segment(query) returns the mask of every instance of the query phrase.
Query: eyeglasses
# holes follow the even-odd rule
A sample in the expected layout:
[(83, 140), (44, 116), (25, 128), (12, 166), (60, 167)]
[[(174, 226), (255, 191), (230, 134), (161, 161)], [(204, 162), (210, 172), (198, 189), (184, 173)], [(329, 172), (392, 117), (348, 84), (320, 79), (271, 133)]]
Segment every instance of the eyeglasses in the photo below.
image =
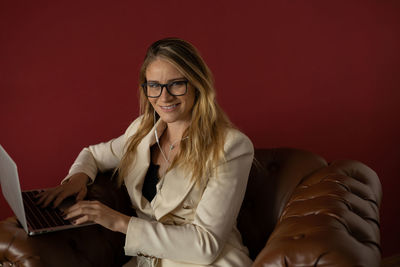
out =
[(188, 81), (186, 80), (177, 80), (166, 84), (162, 84), (155, 82), (146, 82), (141, 85), (143, 89), (146, 96), (152, 98), (156, 98), (160, 96), (161, 96), (164, 87), (170, 95), (175, 96), (181, 96), (186, 94), (187, 92), (187, 87)]

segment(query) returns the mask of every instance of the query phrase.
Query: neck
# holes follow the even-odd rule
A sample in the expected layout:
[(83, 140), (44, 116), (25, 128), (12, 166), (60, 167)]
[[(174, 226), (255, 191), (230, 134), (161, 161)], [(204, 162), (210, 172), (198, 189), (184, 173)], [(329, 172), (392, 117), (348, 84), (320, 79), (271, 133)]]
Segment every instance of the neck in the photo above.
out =
[[(189, 125), (188, 123), (187, 125), (181, 124), (169, 123), (168, 122), (167, 127), (162, 135), (163, 145), (161, 145), (158, 141), (157, 143), (161, 153), (163, 157), (167, 164), (170, 164), (170, 160), (171, 152), (181, 141), (188, 138), (186, 135), (186, 137), (182, 137), (183, 134)], [(168, 145), (168, 149), (166, 153), (163, 150), (162, 146), (164, 147)]]
[(183, 135), (185, 131), (189, 126), (189, 122), (179, 122), (181, 123), (176, 122), (174, 123), (169, 123), (167, 124), (166, 135), (167, 138), (166, 139), (171, 143), (173, 143), (177, 141), (178, 140), (180, 140), (186, 136), (183, 136)]

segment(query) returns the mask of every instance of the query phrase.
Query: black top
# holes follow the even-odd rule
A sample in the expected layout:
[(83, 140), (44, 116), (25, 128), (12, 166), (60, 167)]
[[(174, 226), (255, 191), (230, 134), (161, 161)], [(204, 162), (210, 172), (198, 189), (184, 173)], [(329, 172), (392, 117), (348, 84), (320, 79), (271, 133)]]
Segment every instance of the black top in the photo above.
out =
[(160, 166), (155, 164), (151, 161), (150, 160), (150, 165), (146, 174), (143, 185), (142, 190), (142, 195), (150, 202), (152, 201), (156, 194), (156, 186), (159, 180), (158, 173), (159, 168)]

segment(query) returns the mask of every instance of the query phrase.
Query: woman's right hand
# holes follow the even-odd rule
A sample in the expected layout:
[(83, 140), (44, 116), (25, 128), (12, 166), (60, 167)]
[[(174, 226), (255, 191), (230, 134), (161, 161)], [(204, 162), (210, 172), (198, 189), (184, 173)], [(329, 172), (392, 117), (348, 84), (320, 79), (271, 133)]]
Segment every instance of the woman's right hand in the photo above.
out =
[(86, 174), (82, 173), (78, 173), (73, 175), (66, 181), (62, 184), (56, 187), (49, 189), (38, 194), (37, 197), (38, 199), (37, 204), (42, 206), (43, 208), (47, 207), (51, 203), (53, 203), (52, 207), (56, 207), (66, 198), (73, 195), (76, 195), (76, 202), (84, 199), (87, 193), (87, 184), (90, 178)]

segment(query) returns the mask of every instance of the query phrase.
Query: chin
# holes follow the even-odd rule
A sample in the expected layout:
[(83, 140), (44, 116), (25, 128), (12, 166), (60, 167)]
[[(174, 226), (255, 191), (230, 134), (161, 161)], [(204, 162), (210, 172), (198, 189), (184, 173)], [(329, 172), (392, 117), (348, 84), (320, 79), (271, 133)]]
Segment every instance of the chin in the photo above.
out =
[(170, 116), (166, 115), (168, 116), (163, 115), (165, 116), (160, 116), (160, 117), (164, 122), (168, 123), (172, 123), (178, 120), (179, 119), (175, 116)]

